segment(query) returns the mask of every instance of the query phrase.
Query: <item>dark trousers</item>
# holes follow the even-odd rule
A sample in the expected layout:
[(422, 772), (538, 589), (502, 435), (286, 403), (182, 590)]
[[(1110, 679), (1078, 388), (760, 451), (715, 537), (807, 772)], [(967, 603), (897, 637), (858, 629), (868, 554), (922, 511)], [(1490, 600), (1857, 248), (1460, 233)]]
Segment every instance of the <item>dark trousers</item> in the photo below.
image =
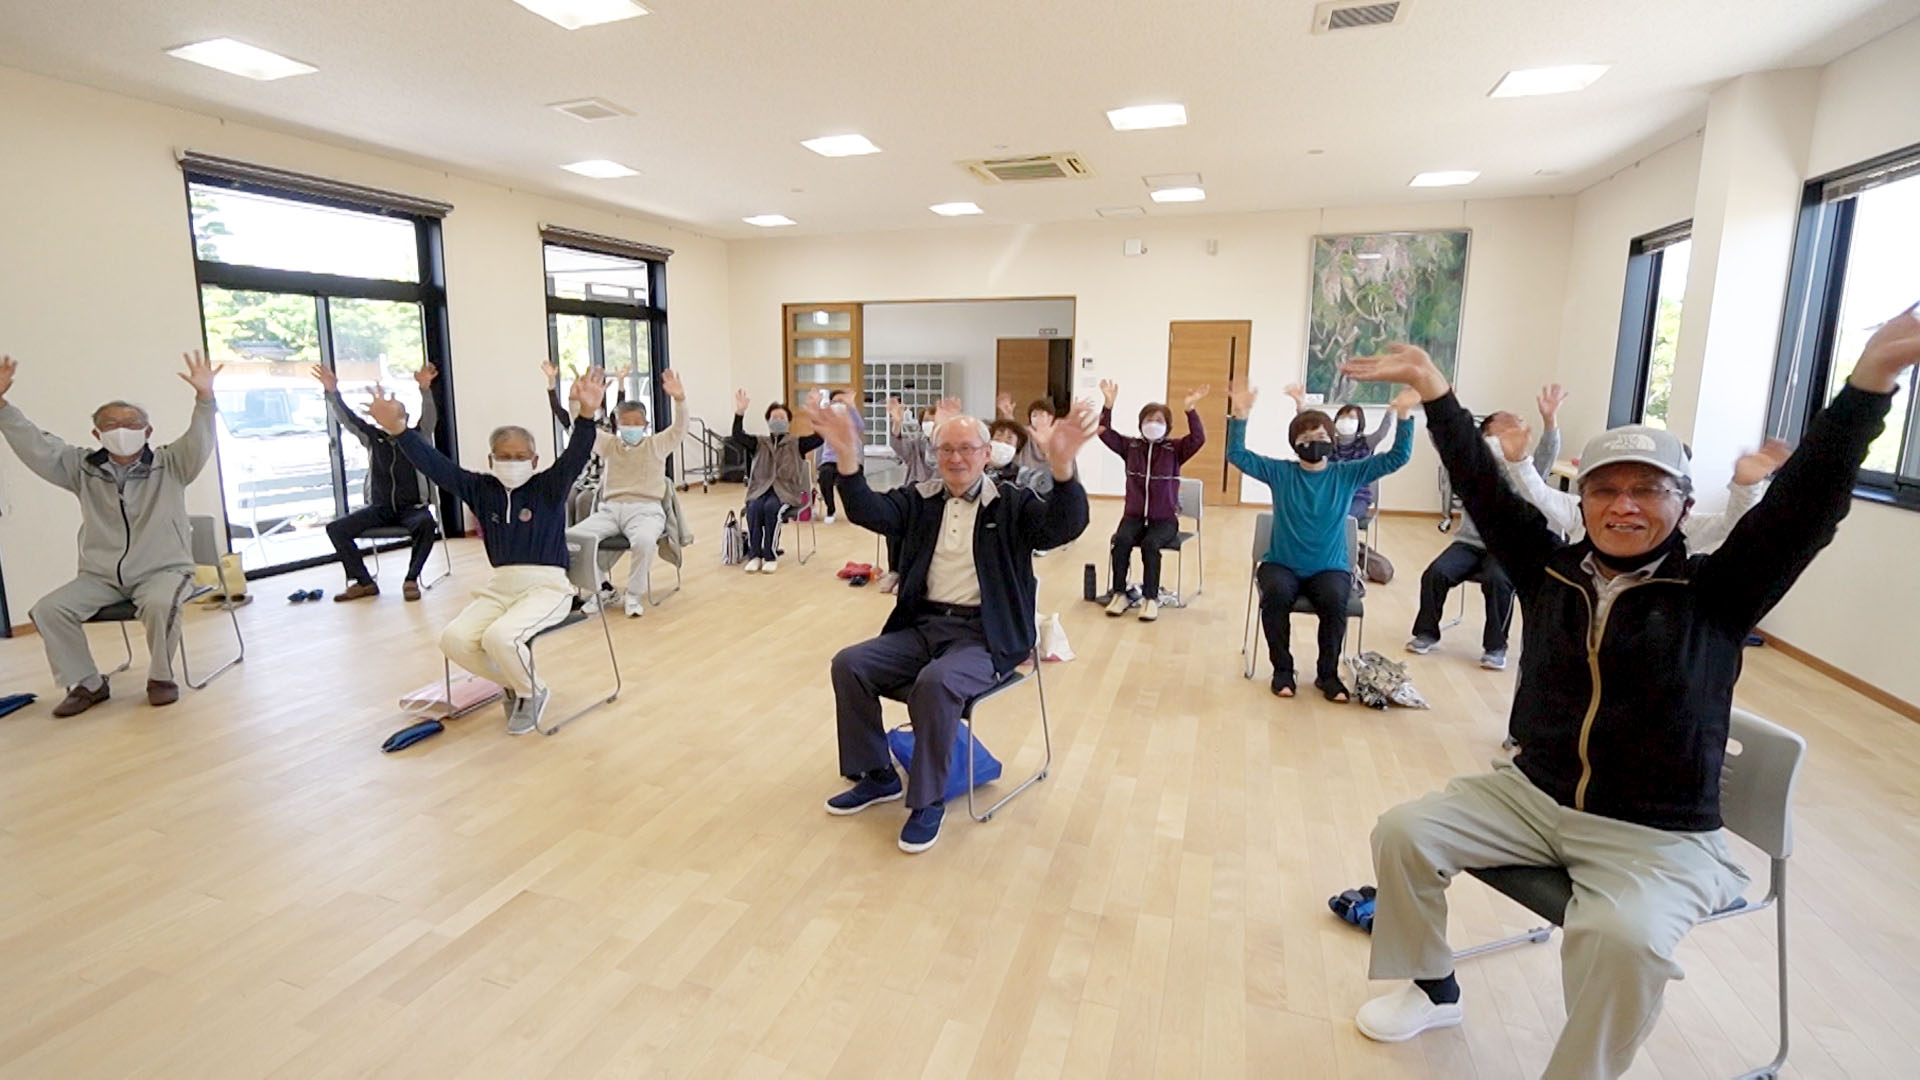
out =
[(892, 767), (882, 719), (881, 698), (906, 702), (916, 746), (908, 775), (906, 803), (913, 810), (943, 801), (952, 749), (965, 701), (992, 687), (997, 680), (980, 617), (923, 616), (913, 626), (842, 649), (832, 660), (831, 671), (836, 700), (840, 770), (849, 780)]
[(409, 530), (412, 546), (406, 581), (418, 580), (436, 539), (436, 525), (428, 509), (422, 506), (398, 509), (368, 506), (329, 523), (325, 530), (339, 557), (349, 583), (368, 584), (372, 582), (361, 553), (353, 540), (372, 528), (399, 526)]
[(776, 541), (784, 505), (776, 493), (771, 489), (749, 502), (746, 507), (747, 525), (747, 557), (768, 560), (777, 558)]
[(1319, 618), (1316, 683), (1339, 678), (1339, 659), (1347, 624), (1347, 611), (1352, 581), (1348, 571), (1328, 570), (1303, 578), (1285, 566), (1262, 561), (1256, 572), (1261, 618), (1275, 675), (1290, 679), (1295, 671), (1290, 648), (1290, 614), (1295, 601), (1304, 595)]
[(1123, 590), (1127, 585), (1132, 552), (1137, 547), (1140, 551), (1143, 573), (1142, 594), (1145, 599), (1157, 599), (1160, 591), (1163, 546), (1172, 542), (1177, 534), (1177, 521), (1150, 521), (1143, 517), (1122, 517), (1111, 541), (1112, 572), (1111, 583), (1116, 591)]
[(901, 553), (903, 545), (903, 536), (887, 535), (884, 539), (888, 571), (904, 575), (901, 561)]
[(825, 462), (820, 465), (818, 471), (818, 484), (825, 513), (831, 515), (836, 513), (835, 491), (839, 476), (837, 462)]
[(1421, 581), (1421, 604), (1413, 628), (1413, 636), (1437, 640), (1441, 637), (1440, 622), (1448, 592), (1470, 578), (1480, 580), (1486, 608), (1483, 647), (1485, 651), (1505, 650), (1507, 646), (1515, 594), (1513, 585), (1493, 557), (1484, 549), (1456, 541), (1442, 552), (1424, 571)]

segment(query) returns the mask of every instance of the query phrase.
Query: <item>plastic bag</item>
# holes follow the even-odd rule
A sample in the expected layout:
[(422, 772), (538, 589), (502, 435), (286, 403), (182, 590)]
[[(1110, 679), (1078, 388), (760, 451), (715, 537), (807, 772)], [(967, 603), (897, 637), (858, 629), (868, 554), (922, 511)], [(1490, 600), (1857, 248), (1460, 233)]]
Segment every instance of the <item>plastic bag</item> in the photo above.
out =
[(1368, 651), (1355, 658), (1347, 658), (1342, 662), (1348, 669), (1354, 689), (1354, 699), (1372, 708), (1385, 709), (1392, 705), (1423, 709), (1431, 707), (1409, 679), (1405, 665), (1388, 659), (1376, 652)]
[(1037, 630), (1040, 656), (1043, 661), (1067, 662), (1076, 658), (1072, 650), (1058, 613), (1045, 616), (1036, 616)]

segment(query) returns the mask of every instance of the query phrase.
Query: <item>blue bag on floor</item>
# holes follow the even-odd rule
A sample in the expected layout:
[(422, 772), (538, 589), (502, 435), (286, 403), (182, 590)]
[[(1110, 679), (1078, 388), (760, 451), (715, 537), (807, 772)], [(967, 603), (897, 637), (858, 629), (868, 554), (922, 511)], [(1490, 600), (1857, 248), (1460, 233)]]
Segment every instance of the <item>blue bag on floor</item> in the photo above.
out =
[(0, 716), (5, 716), (36, 701), (36, 695), (29, 693), (17, 693), (0, 697)]
[[(951, 754), (948, 779), (942, 799), (948, 801), (964, 798), (967, 792), (967, 750), (971, 744), (974, 758), (974, 779), (976, 786), (988, 783), (999, 778), (1002, 773), (1002, 765), (977, 739), (969, 740), (966, 723), (962, 722), (954, 740)], [(915, 737), (911, 728), (903, 725), (888, 731), (887, 738), (890, 749), (903, 768), (909, 769), (915, 748)]]

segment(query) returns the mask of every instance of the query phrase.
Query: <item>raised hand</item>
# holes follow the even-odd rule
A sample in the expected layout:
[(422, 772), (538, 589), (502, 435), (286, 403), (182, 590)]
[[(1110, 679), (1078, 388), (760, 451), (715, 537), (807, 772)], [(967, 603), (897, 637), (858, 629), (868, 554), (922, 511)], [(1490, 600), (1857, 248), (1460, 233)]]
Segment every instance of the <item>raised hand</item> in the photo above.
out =
[(1755, 484), (1765, 479), (1783, 465), (1791, 455), (1791, 446), (1782, 439), (1770, 438), (1758, 449), (1740, 457), (1736, 462), (1733, 471), (1733, 482), (1743, 486)]
[(963, 405), (958, 397), (943, 397), (936, 403), (935, 412), (935, 426), (937, 427), (947, 421), (961, 415), (963, 411)]
[(678, 373), (671, 369), (660, 374), (660, 384), (667, 393), (670, 399), (679, 402), (684, 401), (685, 395), (684, 386)]
[(559, 376), (559, 368), (550, 360), (543, 360), (540, 367), (546, 381), (549, 391), (557, 389)]
[(213, 401), (213, 390), (215, 378), (224, 365), (214, 366), (207, 361), (202, 353), (197, 351), (183, 354), (186, 370), (179, 376), (195, 389), (197, 401)]
[(336, 374), (321, 364), (313, 364), (310, 369), (310, 373), (322, 386), (325, 393), (338, 393), (338, 380)]
[(886, 403), (886, 407), (890, 422), (897, 427), (902, 421), (904, 414), (904, 404), (898, 396), (889, 396)]
[(1284, 387), (1282, 392), (1295, 401), (1297, 410), (1305, 410), (1307, 406), (1305, 391), (1301, 383), (1295, 382)]
[(0, 404), (4, 404), (5, 396), (11, 389), (17, 369), (17, 364), (9, 355), (0, 356)]
[(1209, 395), (1211, 386), (1204, 384), (1189, 391), (1184, 400), (1184, 411), (1192, 411), (1197, 403)]
[(1559, 384), (1555, 383), (1544, 386), (1537, 398), (1537, 406), (1543, 422), (1543, 430), (1552, 430), (1557, 427), (1557, 411), (1570, 394)]
[(1888, 393), (1897, 389), (1900, 373), (1920, 362), (1920, 303), (1884, 323), (1870, 338), (1848, 381), (1855, 388), (1877, 393)]
[(1003, 391), (997, 394), (995, 403), (997, 416), (1001, 419), (1014, 419), (1016, 404), (1011, 393)]
[(609, 381), (617, 383), (626, 379), (633, 369), (633, 364), (629, 361), (611, 372)]
[(1340, 370), (1357, 381), (1403, 383), (1418, 391), (1422, 401), (1431, 401), (1446, 395), (1450, 387), (1445, 377), (1434, 364), (1425, 350), (1403, 343), (1390, 344), (1382, 353), (1373, 356), (1350, 359), (1342, 364)]
[[(1494, 428), (1494, 433), (1500, 444), (1503, 455), (1508, 462), (1515, 463), (1527, 460), (1531, 434), (1529, 427), (1525, 422), (1517, 419), (1498, 425)], [(1411, 392), (1410, 388), (1402, 394)]]
[(390, 435), (401, 435), (406, 429), (407, 416), (405, 406), (382, 386), (376, 384), (373, 389), (371, 402), (367, 410), (374, 422)]
[(1103, 379), (1099, 383), (1099, 388), (1103, 396), (1105, 407), (1110, 410), (1116, 402), (1119, 390), (1118, 383), (1111, 380)]
[(808, 395), (800, 406), (800, 412), (812, 426), (814, 433), (822, 437), (834, 450), (840, 465), (856, 468), (860, 458), (860, 437), (855, 427), (850, 410), (833, 408), (813, 395)]
[(414, 380), (421, 391), (426, 392), (438, 374), (438, 367), (427, 361), (413, 375)]
[(580, 405), (580, 415), (590, 417), (595, 415), (604, 401), (607, 387), (607, 375), (602, 369), (589, 368), (573, 380), (570, 397)]
[(1230, 413), (1234, 417), (1244, 419), (1249, 415), (1257, 399), (1259, 389), (1248, 386), (1244, 380), (1233, 380), (1228, 383), (1228, 393)]
[(1036, 429), (1034, 437), (1040, 440), (1041, 446), (1057, 480), (1064, 480), (1072, 477), (1077, 454), (1095, 435), (1098, 428), (1098, 412), (1090, 401), (1076, 400), (1068, 414), (1047, 426), (1043, 435)]
[(1390, 403), (1389, 407), (1401, 421), (1411, 417), (1415, 408), (1421, 404), (1421, 398), (1419, 392), (1410, 386), (1402, 389)]
[(744, 415), (748, 408), (750, 401), (749, 394), (743, 389), (737, 389), (734, 398), (735, 411), (736, 415)]

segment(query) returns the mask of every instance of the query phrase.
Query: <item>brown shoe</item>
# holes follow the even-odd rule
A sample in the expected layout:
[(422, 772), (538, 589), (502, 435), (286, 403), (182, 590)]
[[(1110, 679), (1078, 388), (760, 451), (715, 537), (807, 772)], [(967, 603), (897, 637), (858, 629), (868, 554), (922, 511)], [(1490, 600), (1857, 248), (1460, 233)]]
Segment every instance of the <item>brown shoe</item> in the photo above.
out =
[(173, 704), (179, 700), (180, 694), (178, 686), (176, 682), (149, 679), (147, 683), (147, 698), (150, 705), (158, 707)]
[(77, 715), (110, 698), (110, 687), (104, 679), (98, 691), (89, 691), (82, 684), (72, 688), (63, 701), (54, 707), (52, 715), (58, 718), (65, 718)]
[(355, 583), (333, 597), (335, 602), (343, 602), (378, 595), (380, 590), (377, 584), (369, 583), (364, 584)]
[(421, 597), (421, 589), (418, 582), (410, 579), (403, 582), (403, 595), (405, 600), (410, 601), (418, 601)]

